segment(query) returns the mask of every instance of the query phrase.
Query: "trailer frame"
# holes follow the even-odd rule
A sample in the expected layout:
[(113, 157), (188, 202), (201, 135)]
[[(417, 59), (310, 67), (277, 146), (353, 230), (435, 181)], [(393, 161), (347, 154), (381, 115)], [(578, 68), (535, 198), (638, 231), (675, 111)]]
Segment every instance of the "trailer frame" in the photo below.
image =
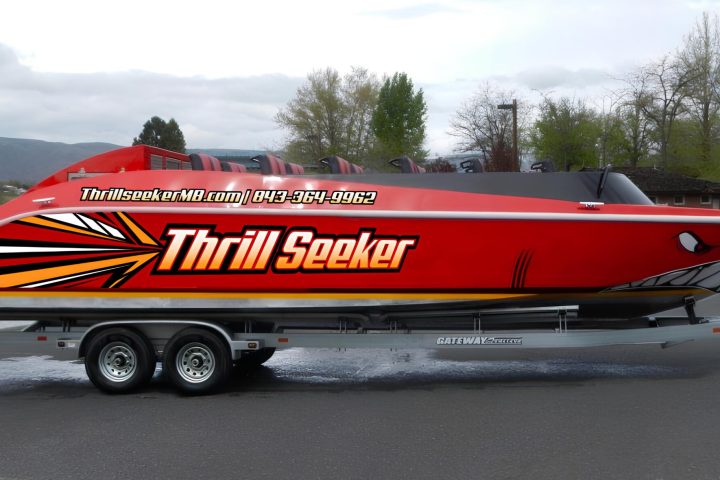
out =
[[(0, 353), (4, 356), (46, 355), (65, 360), (84, 359), (90, 380), (102, 389), (110, 391), (124, 391), (122, 383), (106, 385), (99, 384), (87, 363), (88, 350), (96, 339), (106, 333), (116, 335), (132, 335), (146, 340), (156, 361), (163, 361), (163, 369), (176, 370), (166, 354), (166, 348), (184, 334), (188, 333), (207, 337), (205, 343), (198, 340), (200, 346), (206, 345), (205, 354), (213, 359), (212, 367), (218, 366), (226, 376), (224, 364), (240, 364), (253, 358), (260, 364), (268, 359), (276, 349), (298, 348), (369, 349), (467, 349), (482, 350), (575, 349), (623, 345), (657, 345), (663, 349), (684, 343), (711, 338), (720, 338), (720, 317), (646, 317), (614, 325), (610, 328), (578, 328), (568, 323), (568, 317), (575, 319), (576, 312), (570, 307), (546, 309), (546, 313), (554, 311), (556, 323), (552, 329), (485, 329), (482, 318), (497, 312), (484, 312), (475, 316), (472, 330), (453, 330), (443, 329), (415, 331), (407, 328), (400, 328), (394, 321), (385, 329), (349, 328), (348, 323), (339, 319), (337, 329), (292, 328), (277, 332), (252, 332), (251, 322), (237, 322), (237, 332), (218, 322), (203, 320), (174, 319), (122, 320), (100, 321), (88, 327), (76, 327), (70, 320), (58, 325), (47, 325), (42, 322), (36, 322), (20, 331), (0, 331)], [(199, 385), (176, 385), (186, 393), (206, 393), (212, 390), (198, 381)], [(220, 352), (216, 345), (213, 356), (210, 346), (214, 341), (224, 351)], [(215, 387), (222, 383), (221, 379), (212, 383)]]

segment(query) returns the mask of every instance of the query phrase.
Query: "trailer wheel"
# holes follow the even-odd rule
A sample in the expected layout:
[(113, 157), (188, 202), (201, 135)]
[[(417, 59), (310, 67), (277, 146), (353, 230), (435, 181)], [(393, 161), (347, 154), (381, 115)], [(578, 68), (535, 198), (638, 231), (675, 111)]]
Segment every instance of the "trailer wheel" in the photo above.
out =
[(274, 355), (276, 348), (262, 348), (255, 351), (244, 352), (236, 364), (239, 369), (259, 367), (271, 358)]
[(85, 359), (85, 369), (90, 380), (99, 389), (109, 393), (123, 393), (131, 391), (147, 384), (153, 376), (156, 366), (156, 357), (152, 346), (146, 338), (132, 330), (124, 328), (110, 328), (95, 335), (90, 341)]
[(189, 328), (177, 333), (166, 345), (163, 361), (163, 369), (172, 383), (185, 393), (192, 394), (203, 394), (211, 392), (222, 385), (226, 380), (232, 366), (232, 361), (227, 344), (214, 333), (198, 328)]

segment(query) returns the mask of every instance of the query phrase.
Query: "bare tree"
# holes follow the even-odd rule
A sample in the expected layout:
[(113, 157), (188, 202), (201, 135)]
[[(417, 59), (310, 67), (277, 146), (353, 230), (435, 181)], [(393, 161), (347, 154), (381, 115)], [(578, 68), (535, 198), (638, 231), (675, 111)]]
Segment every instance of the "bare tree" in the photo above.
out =
[(717, 16), (704, 12), (702, 16), (697, 22), (690, 34), (686, 37), (684, 46), (678, 54), (680, 65), (691, 76), (684, 91), (687, 97), (687, 111), (690, 116), (697, 124), (700, 138), (700, 144), (701, 160), (708, 162), (711, 158), (711, 150), (717, 136), (718, 111), (720, 110), (720, 99), (718, 95), (720, 91), (720, 30)]
[(662, 167), (667, 168), (669, 162), (668, 147), (674, 122), (683, 111), (686, 89), (688, 85), (695, 75), (694, 71), (684, 69), (680, 64), (667, 54), (658, 61), (644, 67), (630, 79), (630, 83), (638, 90), (637, 105), (653, 126), (653, 132)]
[(621, 155), (622, 132), (621, 127), (621, 118), (618, 114), (618, 105), (620, 98), (616, 95), (604, 95), (596, 100), (597, 123), (599, 127), (599, 132), (597, 141), (598, 167), (616, 163)]
[(647, 158), (649, 151), (649, 125), (648, 118), (644, 115), (640, 106), (636, 101), (626, 101), (617, 106), (616, 114), (621, 120), (619, 125), (624, 139), (622, 146), (625, 159), (630, 166), (637, 167), (640, 162)]
[(651, 127), (650, 120), (643, 111), (642, 106), (647, 89), (645, 78), (641, 75), (633, 75), (625, 79), (627, 87), (616, 92), (616, 101), (614, 109), (614, 114), (619, 121), (618, 126), (622, 139), (620, 143), (621, 156), (625, 163), (635, 168), (649, 156)]
[(446, 173), (457, 172), (457, 167), (451, 163), (447, 159), (439, 158), (431, 162), (427, 163), (425, 167), (427, 172), (440, 173)]
[[(462, 152), (475, 151), (482, 153), (486, 161), (491, 164), (498, 163), (498, 169), (503, 164), (508, 163), (504, 160), (512, 157), (512, 110), (502, 110), (497, 108), (499, 104), (511, 103), (517, 96), (513, 90), (503, 90), (486, 82), (480, 86), (479, 90), (468, 100), (462, 104), (451, 121), (449, 134), (458, 138), (457, 150)], [(518, 101), (518, 117), (519, 131), (525, 124), (528, 117), (528, 109), (525, 102)]]

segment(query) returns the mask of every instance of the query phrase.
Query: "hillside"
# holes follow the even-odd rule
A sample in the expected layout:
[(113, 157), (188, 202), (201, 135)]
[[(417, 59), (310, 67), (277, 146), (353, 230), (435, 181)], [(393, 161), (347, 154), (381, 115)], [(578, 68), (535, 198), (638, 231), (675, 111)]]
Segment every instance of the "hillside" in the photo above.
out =
[(47, 142), (39, 140), (8, 138), (0, 137), (0, 180), (16, 180), (23, 183), (32, 184), (46, 177), (55, 171), (79, 160), (119, 147), (118, 145), (106, 143), (86, 143), (68, 144), (56, 142)]
[[(56, 171), (82, 159), (117, 148), (121, 148), (121, 146), (108, 143), (82, 143), (70, 144), (37, 140), (0, 137), (0, 180), (15, 180), (25, 184), (33, 184), (43, 179)], [(217, 156), (237, 156), (242, 157), (256, 155), (263, 152), (256, 150), (226, 149), (188, 149), (189, 153), (202, 152)]]

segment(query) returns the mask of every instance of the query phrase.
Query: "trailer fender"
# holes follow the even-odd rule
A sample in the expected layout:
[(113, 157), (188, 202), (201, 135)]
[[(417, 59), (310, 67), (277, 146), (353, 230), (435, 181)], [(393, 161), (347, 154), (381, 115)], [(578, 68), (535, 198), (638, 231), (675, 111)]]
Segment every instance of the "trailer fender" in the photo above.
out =
[(224, 340), (233, 358), (235, 357), (235, 350), (238, 342), (233, 342), (231, 335), (226, 329), (216, 324), (204, 321), (182, 320), (145, 320), (141, 321), (133, 320), (114, 320), (100, 323), (92, 326), (81, 337), (78, 357), (83, 358), (86, 354), (87, 346), (94, 335), (106, 328), (119, 326), (130, 327), (140, 330), (138, 327), (145, 325), (156, 325), (177, 326), (181, 328), (190, 326), (207, 329), (216, 333)]

